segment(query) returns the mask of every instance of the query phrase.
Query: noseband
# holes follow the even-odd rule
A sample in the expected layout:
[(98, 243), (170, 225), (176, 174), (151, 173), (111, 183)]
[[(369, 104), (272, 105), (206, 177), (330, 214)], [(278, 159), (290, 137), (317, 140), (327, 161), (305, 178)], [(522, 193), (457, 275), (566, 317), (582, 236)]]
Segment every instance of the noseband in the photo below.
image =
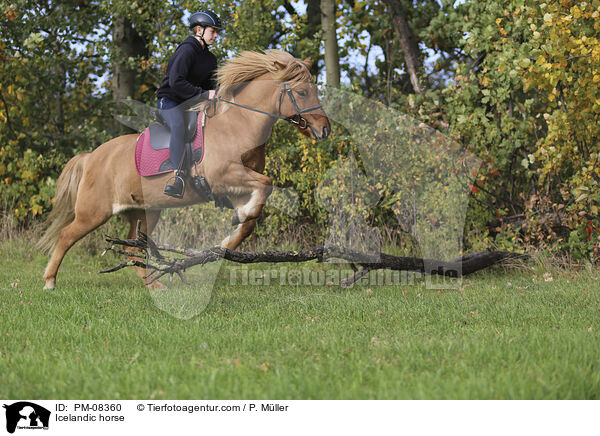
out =
[[(219, 101), (248, 110), (270, 116), (270, 117), (287, 121), (297, 126), (301, 129), (305, 129), (309, 127), (315, 136), (318, 137), (302, 114), (318, 109), (322, 109), (322, 105), (317, 105), (303, 109), (300, 109), (293, 94), (292, 90), (287, 83), (284, 83), (279, 96), (278, 114), (271, 113), (247, 106), (243, 105), (218, 97), (209, 103), (209, 107), (212, 106), (213, 113), (209, 116), (207, 112), (207, 117), (212, 118), (216, 113), (216, 106)], [(290, 117), (286, 117), (281, 114), (281, 109), (285, 95), (289, 97), (290, 101), (296, 114)]]

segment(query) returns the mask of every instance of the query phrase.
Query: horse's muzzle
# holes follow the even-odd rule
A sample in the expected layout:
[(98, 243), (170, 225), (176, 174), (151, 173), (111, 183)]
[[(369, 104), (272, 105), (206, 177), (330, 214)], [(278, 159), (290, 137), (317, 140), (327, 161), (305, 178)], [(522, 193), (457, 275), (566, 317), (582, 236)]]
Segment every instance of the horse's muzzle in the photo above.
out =
[(312, 134), (312, 138), (318, 140), (323, 140), (327, 138), (330, 132), (330, 131), (328, 126), (323, 126), (322, 131), (321, 129), (320, 135), (316, 127), (310, 126), (309, 127)]

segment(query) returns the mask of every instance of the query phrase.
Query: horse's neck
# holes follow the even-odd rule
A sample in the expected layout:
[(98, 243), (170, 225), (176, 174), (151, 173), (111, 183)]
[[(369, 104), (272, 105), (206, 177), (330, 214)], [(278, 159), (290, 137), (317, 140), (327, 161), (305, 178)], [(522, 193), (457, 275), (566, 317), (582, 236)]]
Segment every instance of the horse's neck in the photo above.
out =
[(212, 128), (219, 132), (219, 137), (226, 138), (230, 142), (229, 146), (235, 146), (241, 154), (251, 150), (256, 147), (265, 143), (269, 137), (276, 119), (250, 110), (233, 106), (224, 112), (210, 120), (207, 124), (207, 128)]

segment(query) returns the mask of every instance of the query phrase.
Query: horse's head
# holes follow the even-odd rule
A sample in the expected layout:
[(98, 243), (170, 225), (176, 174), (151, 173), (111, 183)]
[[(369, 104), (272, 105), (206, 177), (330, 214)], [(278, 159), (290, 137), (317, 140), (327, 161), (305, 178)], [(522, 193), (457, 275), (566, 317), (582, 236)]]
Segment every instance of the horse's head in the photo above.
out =
[(289, 121), (292, 122), (301, 133), (313, 139), (321, 140), (326, 138), (331, 131), (329, 120), (320, 103), (318, 93), (318, 88), (314, 83), (312, 75), (310, 74), (311, 62), (309, 58), (303, 61), (290, 56), (291, 60), (287, 64), (276, 62), (277, 67), (283, 72), (286, 72), (292, 65), (292, 69), (299, 70), (296, 75), (288, 78), (282, 85), (279, 97), (279, 113)]
[[(278, 50), (268, 50), (263, 53), (251, 52), (243, 52), (238, 56), (227, 61), (218, 71), (220, 89), (218, 98), (230, 105), (243, 106), (245, 109), (269, 115), (273, 118), (284, 119), (294, 124), (301, 133), (311, 138), (320, 140), (328, 136), (331, 131), (330, 123), (320, 104), (317, 88), (310, 70), (311, 64), (309, 59), (303, 61), (286, 52)], [(236, 102), (228, 101), (235, 98)]]

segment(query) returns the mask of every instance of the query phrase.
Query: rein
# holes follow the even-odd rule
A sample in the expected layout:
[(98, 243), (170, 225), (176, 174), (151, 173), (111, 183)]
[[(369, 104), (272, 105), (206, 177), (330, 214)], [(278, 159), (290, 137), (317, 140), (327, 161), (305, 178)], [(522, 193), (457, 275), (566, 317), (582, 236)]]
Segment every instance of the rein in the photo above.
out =
[[(312, 128), (301, 114), (322, 108), (322, 105), (317, 105), (304, 109), (300, 109), (297, 104), (296, 100), (289, 85), (285, 83), (280, 92), (278, 114), (271, 113), (237, 103), (218, 97), (208, 104), (213, 107), (213, 111), (212, 115), (205, 114), (208, 118), (212, 118), (216, 113), (216, 106), (218, 101), (242, 108), (248, 110), (266, 115), (270, 117), (286, 121), (298, 126), (300, 129)], [(293, 108), (296, 113), (290, 117), (281, 116), (281, 110), (284, 94), (287, 94), (292, 104)], [(312, 132), (317, 136), (314, 131)]]

